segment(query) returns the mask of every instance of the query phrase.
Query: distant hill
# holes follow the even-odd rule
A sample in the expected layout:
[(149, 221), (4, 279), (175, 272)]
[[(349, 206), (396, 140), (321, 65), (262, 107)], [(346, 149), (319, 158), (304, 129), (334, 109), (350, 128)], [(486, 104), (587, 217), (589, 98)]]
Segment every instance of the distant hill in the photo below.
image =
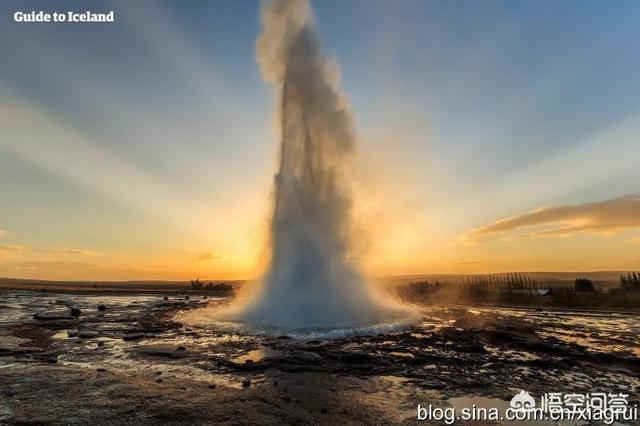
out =
[[(63, 281), (5, 278), (0, 278), (0, 289), (11, 290), (36, 290), (59, 291), (98, 292), (183, 292), (191, 289), (190, 281), (145, 280), (113, 281)], [(204, 282), (211, 282), (215, 283), (224, 282), (236, 285), (241, 281), (217, 280), (201, 280)]]

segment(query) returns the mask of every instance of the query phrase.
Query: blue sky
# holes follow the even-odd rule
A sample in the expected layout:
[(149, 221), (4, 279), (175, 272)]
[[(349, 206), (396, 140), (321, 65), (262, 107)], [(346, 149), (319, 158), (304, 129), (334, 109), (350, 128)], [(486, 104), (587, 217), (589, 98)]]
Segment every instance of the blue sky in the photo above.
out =
[[(277, 143), (274, 121), (275, 92), (261, 80), (255, 61), (255, 40), (259, 32), (259, 1), (88, 2), (3, 1), (1, 10), (0, 100), (3, 128), (0, 144), (0, 243), (5, 249), (0, 258), (0, 275), (54, 275), (78, 267), (70, 276), (143, 277), (203, 274), (252, 275), (259, 264)], [(638, 165), (640, 118), (640, 3), (633, 1), (324, 1), (312, 2), (326, 53), (340, 62), (343, 88), (356, 114), (362, 184), (372, 194), (362, 215), (366, 221), (383, 217), (389, 226), (371, 231), (375, 257), (382, 260), (371, 267), (378, 272), (448, 272), (469, 261), (479, 272), (524, 268), (576, 269), (631, 268), (639, 264), (634, 224), (612, 229), (606, 236), (580, 232), (571, 238), (455, 245), (460, 236), (498, 221), (551, 205), (573, 205), (611, 200), (639, 191)], [(116, 24), (18, 24), (11, 21), (14, 11), (115, 10)], [(202, 265), (190, 261), (203, 252), (219, 253), (218, 262)], [(92, 254), (82, 257), (65, 257), (60, 248), (76, 248)], [(597, 258), (603, 247), (616, 247), (610, 258)], [(552, 254), (531, 259), (538, 251)]]

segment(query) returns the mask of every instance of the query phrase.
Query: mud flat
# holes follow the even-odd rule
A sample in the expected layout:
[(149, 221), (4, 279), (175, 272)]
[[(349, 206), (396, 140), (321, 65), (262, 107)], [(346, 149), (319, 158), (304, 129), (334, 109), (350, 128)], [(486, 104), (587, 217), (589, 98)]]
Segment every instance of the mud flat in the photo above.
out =
[[(639, 318), (632, 315), (473, 307), (424, 307), (422, 321), (408, 329), (388, 334), (334, 338), (245, 335), (208, 328), (187, 327), (175, 321), (175, 313), (228, 301), (222, 298), (155, 295), (85, 295), (20, 292), (0, 292), (0, 424), (211, 424), (343, 424), (356, 423), (387, 424), (416, 422), (417, 404), (445, 407), (464, 401), (493, 401), (500, 406), (522, 388), (537, 396), (547, 392), (622, 392), (630, 394), (630, 403), (637, 403), (640, 373)], [(316, 336), (341, 334), (326, 330)]]

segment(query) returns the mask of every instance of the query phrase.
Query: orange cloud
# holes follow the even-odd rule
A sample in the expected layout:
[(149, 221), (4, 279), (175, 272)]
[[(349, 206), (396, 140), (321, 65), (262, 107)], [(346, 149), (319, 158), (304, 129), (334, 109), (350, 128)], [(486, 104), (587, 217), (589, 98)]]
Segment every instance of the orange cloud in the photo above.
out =
[(69, 269), (78, 270), (78, 269), (83, 270), (100, 268), (100, 265), (91, 263), (81, 262), (46, 261), (24, 261), (22, 262), (17, 262), (7, 263), (5, 266), (12, 269), (33, 270), (56, 271), (68, 271)]
[(0, 245), (0, 258), (6, 258), (10, 257), (15, 258), (32, 258), (34, 254), (62, 256), (94, 256), (98, 254), (97, 252), (82, 249), (68, 248), (60, 248), (44, 249), (32, 248), (27, 246), (17, 245)]
[(476, 241), (496, 235), (506, 235), (511, 239), (521, 239), (535, 237), (550, 237), (569, 236), (581, 233), (604, 235), (611, 235), (626, 229), (640, 228), (640, 193), (635, 193), (603, 201), (573, 205), (546, 207), (540, 208), (521, 216), (500, 220), (486, 226), (471, 231), (462, 236), (463, 241)]
[(226, 257), (225, 256), (219, 253), (206, 252), (198, 256), (195, 260), (194, 258), (194, 262), (199, 262), (215, 260), (222, 260)]

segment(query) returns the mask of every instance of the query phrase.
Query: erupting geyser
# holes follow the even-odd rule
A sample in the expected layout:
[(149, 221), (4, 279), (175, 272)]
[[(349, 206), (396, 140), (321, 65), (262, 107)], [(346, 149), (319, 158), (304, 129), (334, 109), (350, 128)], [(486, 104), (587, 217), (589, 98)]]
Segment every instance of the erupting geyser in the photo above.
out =
[(279, 168), (275, 177), (274, 208), (271, 226), (271, 259), (268, 271), (249, 297), (222, 316), (228, 319), (262, 325), (293, 328), (356, 327), (388, 321), (399, 312), (398, 308), (381, 301), (364, 281), (351, 257), (351, 206), (349, 161), (356, 143), (351, 113), (338, 87), (337, 68), (322, 53), (309, 2), (304, 0), (274, 0), (264, 4), (262, 15), (263, 30), (257, 42), (257, 59), (264, 79), (276, 86), (280, 93), (279, 115), (281, 138)]

